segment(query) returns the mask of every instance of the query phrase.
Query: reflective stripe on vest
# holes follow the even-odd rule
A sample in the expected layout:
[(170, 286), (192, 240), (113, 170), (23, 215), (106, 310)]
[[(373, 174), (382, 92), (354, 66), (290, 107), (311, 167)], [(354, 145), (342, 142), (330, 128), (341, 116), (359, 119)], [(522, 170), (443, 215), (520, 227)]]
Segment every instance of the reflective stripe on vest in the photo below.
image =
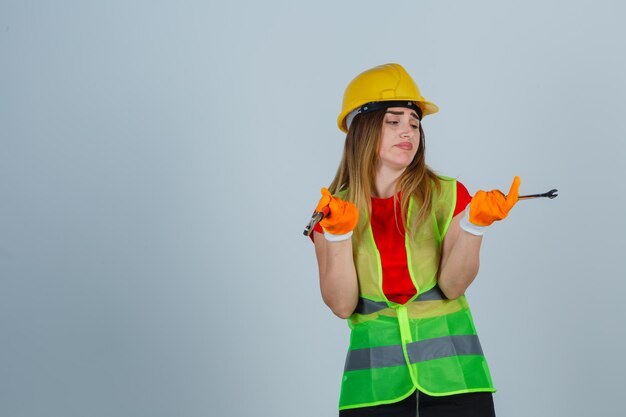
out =
[[(406, 345), (409, 358), (411, 363), (417, 363), (451, 356), (464, 355), (484, 355), (477, 335), (455, 335), (413, 342)], [(403, 354), (402, 345), (393, 345), (371, 348), (357, 349), (349, 351), (346, 360), (344, 372), (357, 370), (407, 365)]]
[[(386, 302), (378, 302), (374, 301), (364, 298), (360, 297), (356, 308), (354, 311), (354, 313), (365, 315), (374, 313), (389, 307)], [(439, 287), (437, 285), (428, 291), (419, 295), (413, 302), (428, 301), (439, 300), (443, 300), (447, 299)]]

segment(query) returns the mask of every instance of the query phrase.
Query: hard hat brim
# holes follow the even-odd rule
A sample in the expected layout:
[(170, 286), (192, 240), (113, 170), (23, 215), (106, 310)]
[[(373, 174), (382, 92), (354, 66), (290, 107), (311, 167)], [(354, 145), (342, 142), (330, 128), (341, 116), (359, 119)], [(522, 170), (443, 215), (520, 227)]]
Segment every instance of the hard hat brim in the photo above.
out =
[[(339, 115), (337, 120), (337, 124), (339, 128), (342, 132), (347, 133), (348, 129), (346, 125), (346, 119), (349, 113), (358, 108), (368, 103), (367, 101), (360, 103), (352, 103), (354, 105), (347, 108)], [(436, 113), (439, 111), (439, 107), (435, 104), (431, 102), (424, 100), (420, 101), (416, 101), (411, 98), (406, 98), (407, 101), (413, 101), (422, 111), (422, 118), (428, 115)], [(404, 98), (395, 98), (392, 100), (380, 100), (383, 101), (398, 101)]]

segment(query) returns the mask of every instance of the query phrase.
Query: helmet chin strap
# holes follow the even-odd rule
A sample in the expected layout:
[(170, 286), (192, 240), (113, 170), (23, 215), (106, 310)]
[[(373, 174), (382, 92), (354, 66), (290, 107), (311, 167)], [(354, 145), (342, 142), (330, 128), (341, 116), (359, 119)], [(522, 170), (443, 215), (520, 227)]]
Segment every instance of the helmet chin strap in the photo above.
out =
[(402, 107), (411, 109), (416, 111), (420, 120), (421, 120), (422, 116), (422, 110), (415, 102), (409, 101), (395, 100), (397, 101), (390, 101), (370, 102), (365, 104), (360, 107), (355, 109), (349, 113), (346, 117), (346, 126), (348, 130), (352, 122), (357, 115), (362, 114), (368, 113), (376, 110), (388, 108), (393, 107)]

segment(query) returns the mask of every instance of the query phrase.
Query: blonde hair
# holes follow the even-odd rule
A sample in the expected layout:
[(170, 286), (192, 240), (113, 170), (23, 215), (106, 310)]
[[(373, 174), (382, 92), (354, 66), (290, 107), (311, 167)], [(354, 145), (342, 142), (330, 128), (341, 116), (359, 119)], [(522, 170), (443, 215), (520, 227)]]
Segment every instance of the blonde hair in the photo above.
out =
[[(383, 124), (386, 108), (368, 113), (359, 115), (355, 118), (348, 131), (345, 142), (343, 154), (335, 177), (329, 187), (329, 191), (334, 194), (346, 190), (345, 199), (355, 204), (359, 211), (360, 216), (366, 215), (368, 220), (371, 213), (371, 199), (375, 191), (375, 181)], [(432, 207), (433, 188), (440, 192), (441, 186), (439, 177), (425, 164), (425, 142), (423, 130), (420, 123), (420, 143), (416, 154), (413, 160), (397, 180), (394, 200), (398, 198), (397, 191), (401, 193), (400, 203), (402, 223), (407, 226), (407, 232), (415, 231), (431, 215)], [(415, 213), (414, 220), (411, 225), (407, 225), (407, 217), (409, 202), (412, 197), (419, 210)], [(356, 230), (357, 235), (361, 234), (364, 230)]]

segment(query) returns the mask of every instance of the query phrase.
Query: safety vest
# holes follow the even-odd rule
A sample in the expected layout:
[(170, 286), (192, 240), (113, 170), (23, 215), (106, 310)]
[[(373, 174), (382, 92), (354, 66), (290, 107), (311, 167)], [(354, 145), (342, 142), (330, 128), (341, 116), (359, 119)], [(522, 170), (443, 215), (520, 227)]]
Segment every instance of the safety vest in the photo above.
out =
[[(441, 177), (441, 191), (433, 195), (433, 208), (430, 218), (413, 233), (406, 226), (405, 241), (409, 273), (418, 293), (405, 304), (398, 304), (387, 299), (383, 291), (381, 260), (367, 216), (361, 216), (358, 226), (362, 232), (353, 234), (352, 243), (360, 293), (357, 308), (347, 321), (351, 329), (350, 344), (343, 375), (339, 409), (345, 409), (393, 403), (406, 398), (416, 389), (433, 396), (482, 391), (495, 392), (465, 295), (453, 300), (446, 299), (437, 285), (437, 274), (440, 261), (442, 242), (452, 218), (456, 202), (456, 179)], [(407, 216), (410, 226), (416, 209), (413, 199), (409, 204)], [(344, 191), (339, 193), (340, 197), (346, 195)]]

